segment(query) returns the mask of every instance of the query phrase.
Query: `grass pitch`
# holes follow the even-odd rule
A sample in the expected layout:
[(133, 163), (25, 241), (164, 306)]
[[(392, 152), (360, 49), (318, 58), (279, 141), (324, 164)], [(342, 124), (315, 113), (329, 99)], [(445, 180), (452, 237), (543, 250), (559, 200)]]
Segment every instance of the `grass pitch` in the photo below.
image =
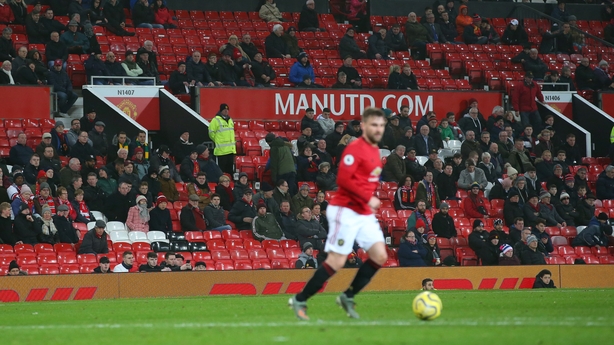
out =
[(493, 291), (436, 291), (443, 301), (443, 313), (437, 320), (427, 322), (416, 319), (411, 310), (411, 301), (417, 292), (399, 293), (363, 293), (357, 296), (357, 310), (361, 315), (361, 320), (350, 320), (334, 302), (336, 294), (318, 294), (309, 301), (310, 322), (298, 322), (287, 306), (288, 295), (256, 297), (218, 297), (159, 299), (100, 300), (86, 301), (21, 303), (0, 304), (0, 332), (4, 344), (226, 344), (405, 344), (608, 344), (614, 339), (614, 299), (612, 290), (556, 290)]

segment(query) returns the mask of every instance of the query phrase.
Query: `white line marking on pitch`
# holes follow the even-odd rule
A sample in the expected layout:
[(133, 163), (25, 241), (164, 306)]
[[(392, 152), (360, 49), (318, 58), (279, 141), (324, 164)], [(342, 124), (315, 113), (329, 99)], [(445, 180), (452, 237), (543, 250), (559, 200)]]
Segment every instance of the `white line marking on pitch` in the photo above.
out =
[(98, 324), (67, 324), (33, 325), (6, 325), (0, 326), (1, 331), (36, 330), (77, 329), (132, 329), (137, 328), (148, 329), (162, 327), (170, 327), (178, 329), (199, 328), (253, 328), (268, 327), (272, 328), (301, 326), (302, 327), (352, 327), (375, 326), (394, 327), (417, 326), (475, 326), (479, 327), (486, 326), (541, 326), (610, 327), (614, 325), (613, 321), (599, 320), (586, 320), (580, 321), (575, 318), (556, 320), (547, 320), (514, 318), (494, 321), (475, 319), (444, 321), (446, 320), (438, 320), (430, 322), (399, 320), (373, 321), (328, 321), (320, 320), (309, 322), (267, 322), (247, 323), (237, 322), (185, 323), (169, 324), (155, 323), (117, 324), (102, 323)]

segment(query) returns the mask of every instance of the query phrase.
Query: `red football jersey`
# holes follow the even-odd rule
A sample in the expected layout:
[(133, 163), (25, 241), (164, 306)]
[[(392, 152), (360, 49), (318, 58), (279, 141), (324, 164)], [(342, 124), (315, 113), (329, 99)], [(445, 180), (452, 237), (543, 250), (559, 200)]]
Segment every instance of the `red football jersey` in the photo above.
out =
[(345, 148), (339, 164), (337, 179), (338, 191), (330, 202), (330, 205), (334, 205), (349, 208), (359, 214), (367, 215), (373, 213), (368, 204), (368, 202), (376, 189), (380, 181), (380, 175), (382, 171), (379, 148), (370, 144), (362, 137), (360, 137)]

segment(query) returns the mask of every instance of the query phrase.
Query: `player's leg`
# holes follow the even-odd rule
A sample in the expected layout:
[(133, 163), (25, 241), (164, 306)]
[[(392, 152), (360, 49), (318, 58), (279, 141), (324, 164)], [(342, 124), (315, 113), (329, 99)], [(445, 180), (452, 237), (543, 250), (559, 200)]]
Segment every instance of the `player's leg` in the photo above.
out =
[(372, 219), (362, 219), (363, 225), (356, 236), (356, 240), (361, 247), (366, 249), (369, 255), (369, 259), (362, 264), (348, 289), (337, 298), (337, 303), (343, 307), (349, 317), (354, 318), (359, 318), (358, 314), (355, 310), (354, 296), (360, 292), (370, 281), (387, 259), (387, 253), (382, 232), (377, 221), (373, 215)]
[(325, 250), (328, 254), (327, 258), (323, 264), (319, 267), (300, 293), (291, 298), (289, 303), (294, 310), (297, 317), (302, 320), (308, 320), (306, 313), (306, 301), (320, 290), (326, 281), (344, 266), (347, 259), (347, 255), (352, 252), (352, 248), (358, 227), (355, 223), (357, 219), (356, 214), (352, 211), (348, 209), (330, 205), (327, 209), (327, 217), (330, 223), (329, 230), (329, 235), (326, 242)]

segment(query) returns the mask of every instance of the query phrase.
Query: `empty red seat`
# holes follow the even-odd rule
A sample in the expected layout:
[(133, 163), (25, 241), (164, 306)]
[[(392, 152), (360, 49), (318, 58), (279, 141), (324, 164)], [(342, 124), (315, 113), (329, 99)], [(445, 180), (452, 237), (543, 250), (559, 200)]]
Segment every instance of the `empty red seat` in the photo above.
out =
[(63, 264), (65, 265), (61, 265), (60, 268), (59, 273), (62, 274), (78, 274), (80, 273), (79, 269), (79, 265), (75, 264)]
[(235, 260), (234, 263), (234, 268), (237, 270), (251, 270), (253, 269), (252, 262), (249, 260)]
[(16, 244), (14, 247), (14, 252), (18, 254), (23, 253), (34, 253), (34, 249), (32, 245), (28, 244)]
[(221, 250), (225, 250), (226, 248), (225, 244), (222, 240), (218, 239), (214, 240), (211, 240), (207, 241), (207, 246), (209, 250), (216, 250), (220, 249)]
[(212, 250), (210, 251), (212, 259), (216, 261), (221, 260), (230, 260), (231, 258), (229, 253), (225, 250)]
[(280, 248), (267, 248), (266, 251), (267, 255), (269, 259), (281, 259), (286, 258), (284, 251)]
[(56, 254), (52, 252), (53, 253), (38, 253), (37, 256), (37, 261), (39, 265), (48, 264), (56, 264), (56, 266), (58, 262)]
[(552, 236), (551, 239), (552, 242), (554, 247), (561, 246), (566, 246), (569, 244), (567, 238), (566, 238), (562, 236)]
[(262, 249), (249, 249), (248, 251), (248, 255), (251, 260), (257, 260), (264, 259), (268, 259), (267, 253)]
[(47, 275), (60, 274), (60, 271), (58, 266), (56, 265), (42, 265), (41, 267), (40, 265), (39, 272), (40, 274)]
[(186, 231), (185, 234), (186, 240), (190, 242), (205, 242), (205, 238), (203, 236), (203, 232), (199, 231)]
[(55, 252), (73, 252), (75, 251), (73, 245), (66, 243), (56, 243), (55, 245), (54, 243), (54, 248)]
[(77, 260), (79, 264), (96, 264), (98, 261), (96, 255), (92, 254), (81, 254), (77, 255)]
[(298, 248), (287, 248), (289, 249), (285, 249), (285, 256), (290, 262), (295, 261), (302, 252), (302, 250)]
[(244, 259), (245, 260), (249, 259), (249, 256), (247, 251), (242, 249), (234, 249), (229, 251), (231, 259), (236, 260)]
[(273, 259), (275, 260), (271, 260), (271, 268), (274, 269), (289, 269), (290, 267), (289, 263), (287, 259)]
[(221, 235), (224, 240), (233, 239), (239, 239), (241, 238), (239, 232), (236, 230), (223, 230), (221, 233)]
[(235, 263), (231, 260), (219, 260), (215, 262), (215, 270), (233, 270), (235, 269), (234, 264)]
[(51, 244), (45, 243), (39, 243), (34, 246), (34, 251), (37, 253), (53, 253), (55, 252), (53, 247)]

